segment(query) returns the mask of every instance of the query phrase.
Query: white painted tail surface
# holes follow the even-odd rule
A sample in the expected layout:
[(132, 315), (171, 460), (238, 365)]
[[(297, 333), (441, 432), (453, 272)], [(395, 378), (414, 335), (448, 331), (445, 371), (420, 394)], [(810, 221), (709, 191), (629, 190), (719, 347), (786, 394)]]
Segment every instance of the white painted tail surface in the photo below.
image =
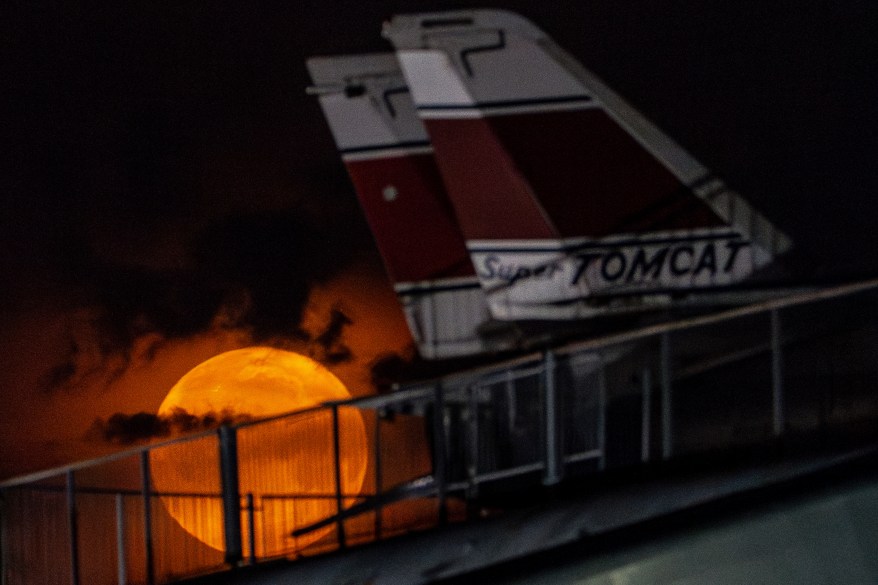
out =
[(667, 304), (671, 294), (708, 292), (741, 283), (791, 247), (790, 240), (750, 205), (555, 44), (533, 24), (518, 15), (497, 9), (397, 16), (385, 25), (384, 36), (393, 43), (419, 115), (427, 128), (442, 178), (493, 316), (499, 319), (566, 319)]
[(486, 335), (491, 318), (484, 293), (480, 286), (433, 157), (426, 131), (416, 113), (406, 85), (393, 53), (312, 58), (307, 64), (315, 85), (310, 91), (317, 95), (405, 313), (409, 327), (422, 357), (429, 359), (451, 358), (507, 348), (509, 341)]

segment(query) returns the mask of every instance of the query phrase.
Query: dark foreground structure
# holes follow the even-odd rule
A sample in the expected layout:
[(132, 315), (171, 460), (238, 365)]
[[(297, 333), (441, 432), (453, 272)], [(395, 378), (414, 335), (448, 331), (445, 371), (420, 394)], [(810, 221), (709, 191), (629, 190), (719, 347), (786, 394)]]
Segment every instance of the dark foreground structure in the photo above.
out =
[(823, 455), (725, 470), (675, 473), (673, 477), (640, 477), (638, 481), (592, 486), (578, 494), (566, 493), (548, 501), (492, 519), (384, 542), (358, 551), (186, 581), (187, 585), (319, 583), (339, 584), (382, 583), (439, 583), (450, 585), (485, 583), (533, 584), (673, 583), (840, 583), (874, 583), (878, 578), (878, 566), (873, 553), (878, 545), (878, 451), (865, 449), (838, 455)]
[[(878, 282), (872, 281), (790, 296), (719, 313), (689, 317), (588, 341), (553, 348), (509, 361), (401, 388), (391, 393), (234, 426), (2, 483), (2, 575), (4, 584), (176, 583), (195, 577), (218, 583), (422, 583), (458, 576), (561, 546), (573, 556), (546, 556), (543, 567), (581, 561), (588, 576), (617, 571), (676, 571), (691, 576), (697, 565), (677, 563), (691, 553), (710, 557), (702, 583), (739, 561), (779, 570), (780, 548), (760, 552), (758, 543), (790, 542), (792, 559), (807, 555), (804, 548), (838, 538), (839, 548), (826, 549), (827, 563), (840, 563), (829, 582), (847, 570), (869, 576), (872, 560), (852, 564), (849, 553), (875, 542), (876, 492), (869, 475), (878, 426), (878, 351)], [(284, 492), (277, 487), (305, 461), (326, 480), (306, 493)], [(818, 473), (835, 473), (844, 464), (849, 474), (803, 500), (783, 502)], [(349, 494), (348, 459), (367, 456), (367, 470), (358, 492)], [(301, 438), (305, 428), (311, 450), (322, 441), (329, 460), (310, 462)], [(344, 421), (362, 417), (366, 447), (353, 441)], [(724, 509), (735, 512), (718, 518), (714, 528), (703, 526), (700, 512)], [(168, 469), (181, 470), (180, 481), (168, 481)], [(779, 517), (770, 506), (792, 506)], [(847, 521), (832, 510), (851, 510)], [(764, 583), (785, 573), (768, 572)]]
[[(779, 478), (763, 468), (763, 488), (739, 492), (676, 513), (599, 535), (591, 534), (567, 546), (445, 581), (446, 585), (470, 583), (572, 583), (589, 585), (604, 583), (648, 584), (675, 583), (764, 583), (768, 584), (807, 583), (878, 583), (878, 563), (873, 552), (878, 549), (878, 482), (874, 452), (869, 456), (857, 458), (813, 474), (801, 475), (772, 486), (770, 482)], [(743, 473), (731, 483), (745, 483), (748, 475)], [(670, 495), (659, 490), (656, 495), (667, 501)]]

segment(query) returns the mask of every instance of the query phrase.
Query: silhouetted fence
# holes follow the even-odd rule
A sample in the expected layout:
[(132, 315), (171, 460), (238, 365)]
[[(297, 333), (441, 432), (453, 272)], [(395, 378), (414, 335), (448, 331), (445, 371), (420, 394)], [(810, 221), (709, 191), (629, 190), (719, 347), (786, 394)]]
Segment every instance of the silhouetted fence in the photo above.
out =
[(764, 442), (780, 437), (846, 436), (870, 438), (878, 413), (875, 384), (878, 379), (878, 283), (874, 281), (786, 298), (578, 343), (432, 381), (409, 385), (389, 394), (353, 400), (220, 429), (0, 483), (2, 585), (156, 584), (268, 559), (311, 555), (361, 544), (465, 517), (472, 504), (535, 484), (554, 485), (568, 475), (594, 474), (608, 466), (624, 466)]

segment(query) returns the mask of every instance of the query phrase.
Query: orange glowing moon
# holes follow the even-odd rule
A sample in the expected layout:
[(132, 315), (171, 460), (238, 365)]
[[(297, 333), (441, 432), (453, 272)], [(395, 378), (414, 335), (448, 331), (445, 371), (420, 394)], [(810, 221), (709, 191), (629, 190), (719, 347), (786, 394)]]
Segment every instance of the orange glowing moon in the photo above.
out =
[[(245, 425), (237, 430), (240, 493), (253, 494), (256, 504), (257, 555), (285, 554), (317, 541), (333, 528), (324, 528), (292, 540), (290, 532), (336, 513), (333, 425), (330, 409), (322, 409), (253, 425)], [(338, 378), (314, 360), (292, 352), (264, 347), (252, 347), (223, 353), (200, 364), (183, 376), (167, 395), (159, 409), (159, 415), (171, 417), (182, 410), (196, 417), (229, 415), (259, 418), (315, 407), (325, 402), (349, 399), (350, 394)], [(218, 442), (215, 436), (156, 449), (151, 455), (153, 482), (168, 513), (188, 532), (217, 551), (224, 548), (219, 478)], [(341, 482), (345, 494), (352, 497), (360, 493), (368, 464), (368, 446), (363, 417), (354, 407), (339, 408)], [(244, 530), (249, 524), (242, 515)]]

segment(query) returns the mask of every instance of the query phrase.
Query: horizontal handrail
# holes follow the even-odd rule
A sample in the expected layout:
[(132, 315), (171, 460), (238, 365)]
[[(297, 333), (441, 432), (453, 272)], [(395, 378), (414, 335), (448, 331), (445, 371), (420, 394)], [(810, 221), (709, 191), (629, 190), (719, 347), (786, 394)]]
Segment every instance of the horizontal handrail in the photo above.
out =
[[(260, 493), (258, 497), (262, 500), (317, 500), (322, 499), (335, 500), (338, 495), (334, 492), (315, 493), (301, 492), (278, 493)], [(78, 495), (117, 495), (135, 497), (142, 497), (143, 493), (140, 489), (124, 488), (107, 488), (83, 486), (76, 486), (75, 490)], [(195, 492), (173, 491), (150, 491), (149, 496), (156, 498), (168, 498), (219, 499), (223, 497), (222, 492)], [(11, 490), (18, 489), (25, 489), (31, 492), (66, 493), (67, 486), (52, 486), (51, 485), (19, 485), (7, 489)], [(360, 499), (366, 497), (374, 497), (374, 494), (355, 493), (342, 493), (341, 497), (345, 499), (353, 498)], [(245, 498), (247, 494), (242, 492), (241, 499)]]
[(878, 278), (860, 282), (768, 300), (707, 315), (699, 316), (666, 323), (657, 324), (630, 331), (572, 343), (554, 351), (559, 355), (599, 349), (609, 346), (626, 343), (677, 331), (695, 328), (771, 311), (843, 297), (878, 288)]
[(216, 429), (189, 435), (182, 436), (162, 441), (134, 447), (103, 456), (87, 459), (73, 463), (23, 475), (5, 480), (0, 483), (0, 490), (15, 487), (29, 483), (34, 483), (55, 478), (64, 474), (122, 460), (130, 457), (139, 456), (143, 453), (162, 447), (194, 441), (216, 435)]

